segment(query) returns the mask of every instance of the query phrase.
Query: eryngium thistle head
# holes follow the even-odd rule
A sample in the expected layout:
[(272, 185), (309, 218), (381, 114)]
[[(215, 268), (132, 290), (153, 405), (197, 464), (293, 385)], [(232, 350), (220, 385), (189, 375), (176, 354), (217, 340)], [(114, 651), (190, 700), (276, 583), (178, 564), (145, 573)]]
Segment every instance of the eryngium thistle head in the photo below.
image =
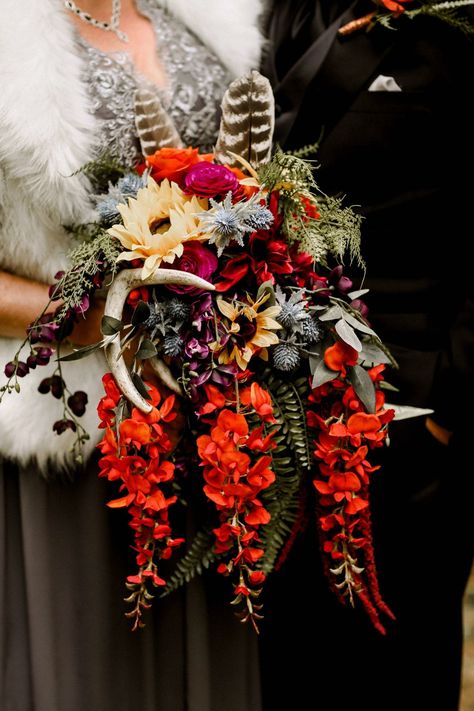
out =
[(256, 204), (253, 210), (245, 219), (245, 225), (252, 231), (267, 229), (271, 226), (274, 220), (274, 216), (270, 210), (264, 206)]
[(136, 197), (139, 189), (146, 187), (146, 176), (141, 176), (135, 173), (130, 173), (119, 179), (117, 185), (117, 189), (121, 192), (123, 196), (132, 197)]
[(291, 292), (288, 296), (278, 285), (275, 292), (277, 302), (281, 309), (278, 318), (279, 322), (287, 329), (292, 330), (304, 320), (308, 319), (309, 315), (305, 298), (305, 291), (301, 289)]
[(162, 351), (165, 356), (169, 356), (173, 357), (178, 355), (182, 352), (184, 344), (183, 340), (179, 334), (170, 334), (165, 337), (162, 344)]
[(134, 173), (129, 173), (120, 179), (116, 185), (109, 183), (108, 193), (103, 195), (95, 196), (96, 206), (97, 211), (102, 222), (108, 224), (113, 224), (121, 217), (118, 208), (118, 204), (126, 204), (129, 197), (136, 197), (138, 190), (146, 186), (146, 174), (140, 176)]
[(107, 196), (97, 204), (96, 208), (99, 215), (100, 221), (107, 224), (111, 224), (115, 222), (119, 219), (120, 215), (118, 208), (119, 201), (115, 197), (111, 196)]
[(273, 348), (273, 359), (275, 367), (279, 370), (289, 372), (297, 368), (301, 359), (299, 348), (295, 345), (291, 343), (280, 343)]
[(166, 313), (169, 318), (175, 321), (182, 322), (188, 318), (190, 314), (190, 305), (177, 298), (173, 298), (165, 303)]
[(308, 318), (299, 322), (299, 330), (302, 335), (304, 340), (308, 343), (312, 343), (316, 342), (320, 340), (322, 335), (320, 327), (317, 323), (313, 318)]

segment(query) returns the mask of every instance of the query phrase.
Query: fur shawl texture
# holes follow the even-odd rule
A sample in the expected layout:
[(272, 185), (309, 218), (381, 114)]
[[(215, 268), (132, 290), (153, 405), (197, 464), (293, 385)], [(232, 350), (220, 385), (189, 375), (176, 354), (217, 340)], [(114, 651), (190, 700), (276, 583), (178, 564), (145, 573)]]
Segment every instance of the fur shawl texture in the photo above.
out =
[[(0, 190), (0, 269), (47, 283), (51, 282), (56, 272), (65, 266), (70, 240), (61, 225), (87, 220), (91, 213), (88, 182), (82, 175), (72, 175), (94, 156), (95, 121), (89, 110), (86, 89), (81, 82), (81, 59), (76, 52), (72, 25), (61, 0), (31, 0), (26, 4), (17, 0), (2, 0), (0, 10)], [(70, 432), (57, 436), (51, 431), (52, 423), (62, 416), (61, 404), (50, 396), (40, 396), (37, 392), (38, 383), (54, 369), (51, 364), (31, 372), (21, 383), (21, 393), (6, 395), (0, 405), (0, 454), (25, 464), (34, 459), (41, 469), (66, 466), (73, 436)], [(206, 43), (236, 76), (258, 65), (262, 42), (258, 25), (260, 6), (255, 0), (154, 0), (175, 14)], [(82, 423), (91, 435), (89, 454), (98, 440), (96, 406), (102, 393), (101, 378), (106, 369), (102, 354), (97, 354), (84, 365), (84, 361), (64, 364), (65, 377), (70, 388), (88, 391), (89, 404)], [(0, 338), (0, 383), (4, 382), (3, 367), (12, 357), (20, 343), (14, 339)]]

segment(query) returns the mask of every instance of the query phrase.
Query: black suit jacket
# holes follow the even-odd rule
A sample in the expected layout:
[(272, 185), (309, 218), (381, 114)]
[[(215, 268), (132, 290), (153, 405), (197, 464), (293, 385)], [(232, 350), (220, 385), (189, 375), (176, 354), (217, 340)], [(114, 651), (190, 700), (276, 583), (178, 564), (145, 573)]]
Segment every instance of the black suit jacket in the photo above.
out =
[[(274, 84), (277, 109), (276, 138), (287, 150), (315, 142), (324, 131), (318, 156), (321, 166), (317, 178), (324, 192), (346, 194), (349, 202), (360, 207), (363, 218), (363, 251), (369, 271), (366, 286), (372, 290), (368, 299), (371, 322), (392, 349), (401, 370), (388, 376), (401, 390), (391, 401), (435, 408), (436, 421), (452, 430), (471, 420), (474, 374), (474, 308), (472, 291), (473, 239), (471, 211), (472, 193), (472, 111), (472, 45), (461, 32), (433, 18), (401, 19), (396, 32), (381, 27), (340, 40), (336, 35), (337, 27), (371, 8), (363, 2), (347, 3), (340, 18), (330, 18), (326, 28), (308, 25), (288, 52), (292, 61), (278, 73), (274, 61), (286, 44), (298, 2), (276, 1), (270, 19), (270, 43), (264, 69)], [(380, 74), (393, 77), (403, 91), (367, 91), (371, 83)]]

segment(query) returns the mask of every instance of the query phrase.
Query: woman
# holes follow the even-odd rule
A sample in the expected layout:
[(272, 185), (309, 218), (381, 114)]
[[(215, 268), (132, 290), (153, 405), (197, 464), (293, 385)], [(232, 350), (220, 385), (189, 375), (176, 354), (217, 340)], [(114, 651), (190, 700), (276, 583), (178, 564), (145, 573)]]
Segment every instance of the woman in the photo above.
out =
[[(213, 585), (199, 582), (154, 607), (145, 630), (133, 636), (123, 615), (122, 586), (130, 561), (122, 559), (127, 548), (125, 522), (103, 506), (110, 494), (104, 482), (98, 479), (93, 455), (83, 471), (73, 471), (68, 456), (71, 441), (66, 433), (58, 437), (50, 428), (61, 413), (58, 401), (36, 393), (38, 382), (49, 374), (47, 366), (30, 373), (21, 384), (21, 393), (5, 396), (0, 406), (0, 451), (4, 459), (0, 481), (0, 520), (3, 528), (0, 570), (4, 583), (1, 592), (0, 706), (11, 711), (106, 711), (110, 709), (152, 711), (207, 710), (256, 711), (260, 708), (255, 642), (250, 631), (237, 625)], [(89, 181), (75, 171), (105, 149), (130, 167), (139, 157), (134, 125), (133, 95), (140, 82), (157, 91), (187, 145), (212, 145), (216, 137), (219, 104), (230, 78), (259, 63), (258, 5), (250, 0), (173, 1), (170, 10), (153, 0), (83, 0), (79, 6), (59, 0), (31, 0), (26, 9), (14, 0), (4, 0), (0, 13), (0, 305), (0, 360), (10, 360), (26, 327), (47, 303), (47, 285), (64, 263), (71, 241), (62, 226), (86, 220), (91, 212)], [(69, 364), (66, 377), (71, 387), (88, 391), (89, 407), (83, 423), (92, 436), (88, 455), (97, 441), (95, 409), (105, 366), (98, 355), (94, 362)], [(98, 301), (70, 337), (78, 345), (97, 341), (102, 305)], [(59, 476), (66, 466), (68, 477)]]

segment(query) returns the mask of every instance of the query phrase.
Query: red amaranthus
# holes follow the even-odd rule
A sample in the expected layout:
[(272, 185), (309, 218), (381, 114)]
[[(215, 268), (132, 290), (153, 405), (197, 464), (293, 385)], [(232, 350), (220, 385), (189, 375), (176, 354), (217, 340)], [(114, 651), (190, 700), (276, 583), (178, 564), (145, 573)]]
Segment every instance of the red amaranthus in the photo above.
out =
[(147, 383), (152, 411), (147, 415), (134, 408), (128, 418), (118, 414), (123, 402), (123, 397), (110, 373), (102, 378), (106, 395), (100, 401), (98, 411), (101, 422), (100, 427), (105, 429), (105, 434), (99, 446), (102, 456), (99, 464), (101, 477), (120, 482), (120, 490), (124, 495), (107, 503), (110, 508), (127, 507), (131, 518), (129, 524), (134, 533), (134, 547), (139, 572), (127, 578), (127, 586), (131, 592), (126, 601), (135, 605), (128, 616), (134, 618), (134, 629), (143, 626), (141, 619), (144, 610), (148, 608), (152, 595), (149, 589), (167, 584), (158, 573), (157, 561), (171, 557), (172, 549), (182, 543), (184, 539), (172, 539), (168, 510), (176, 500), (177, 496), (167, 496), (164, 489), (174, 478), (174, 464), (166, 459), (173, 447), (163, 425), (172, 421), (177, 416), (173, 409), (175, 399), (172, 395), (162, 402), (161, 393), (153, 386)]
[[(208, 401), (201, 410), (210, 426), (209, 434), (198, 437), (197, 445), (205, 482), (204, 493), (215, 504), (219, 514), (221, 525), (213, 531), (216, 537), (216, 553), (228, 553), (228, 561), (219, 565), (218, 571), (226, 576), (236, 571), (237, 582), (234, 588), (235, 597), (234, 604), (244, 603), (244, 609), (240, 615), (242, 621), (250, 620), (256, 629), (260, 606), (255, 602), (266, 576), (255, 566), (265, 553), (258, 534), (260, 525), (270, 522), (270, 516), (258, 496), (274, 482), (275, 475), (271, 468), (272, 457), (267, 453), (274, 447), (272, 435), (264, 435), (265, 423), (275, 423), (270, 394), (255, 382), (240, 389), (236, 379), (235, 397), (229, 389), (225, 395), (212, 385), (205, 385)], [(255, 419), (261, 423), (256, 427), (251, 424)]]
[(394, 411), (384, 409), (385, 397), (377, 385), (383, 378), (383, 364), (370, 369), (367, 373), (376, 387), (375, 414), (369, 414), (346, 378), (346, 366), (355, 363), (357, 354), (349, 345), (337, 343), (326, 351), (325, 361), (327, 366), (340, 373), (337, 378), (313, 390), (308, 400), (318, 406), (319, 413), (311, 411), (307, 414), (309, 425), (317, 430), (314, 457), (319, 464), (313, 482), (319, 496), (318, 524), (327, 576), (336, 595), (343, 601), (349, 599), (353, 605), (355, 595), (360, 599), (374, 625), (382, 633), (386, 633), (378, 615), (381, 611), (393, 619), (393, 614), (381, 597), (376, 574), (369, 507), (369, 477), (380, 467), (371, 465), (368, 459), (370, 450), (382, 446), (387, 436), (387, 425), (394, 417)]

